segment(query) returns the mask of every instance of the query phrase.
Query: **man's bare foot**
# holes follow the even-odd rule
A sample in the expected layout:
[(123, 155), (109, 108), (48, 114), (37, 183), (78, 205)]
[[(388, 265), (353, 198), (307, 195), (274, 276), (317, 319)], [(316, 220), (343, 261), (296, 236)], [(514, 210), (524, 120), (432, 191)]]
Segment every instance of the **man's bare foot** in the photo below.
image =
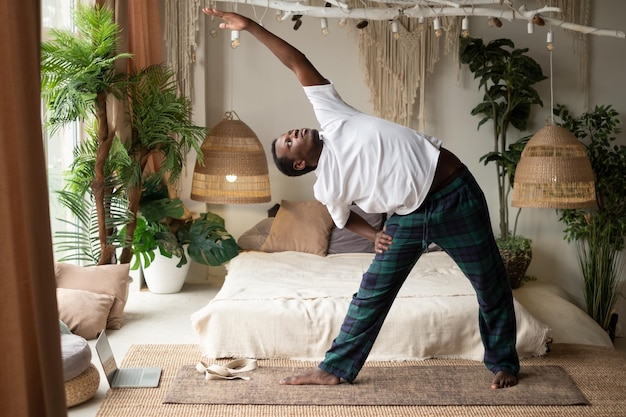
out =
[(492, 389), (506, 388), (514, 386), (518, 383), (518, 378), (514, 375), (504, 371), (500, 371), (496, 373), (496, 374), (491, 386)]
[(340, 378), (319, 368), (315, 368), (292, 377), (287, 377), (281, 380), (279, 384), (286, 385), (335, 385), (340, 383)]

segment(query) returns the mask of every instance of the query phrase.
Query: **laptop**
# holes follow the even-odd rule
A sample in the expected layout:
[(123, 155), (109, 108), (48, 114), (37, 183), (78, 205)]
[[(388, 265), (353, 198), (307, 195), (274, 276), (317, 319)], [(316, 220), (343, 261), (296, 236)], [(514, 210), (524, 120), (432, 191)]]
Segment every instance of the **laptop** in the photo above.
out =
[(161, 373), (161, 368), (157, 367), (137, 368), (118, 368), (110, 345), (105, 331), (103, 330), (96, 341), (95, 348), (109, 384), (111, 388), (127, 388), (158, 387)]

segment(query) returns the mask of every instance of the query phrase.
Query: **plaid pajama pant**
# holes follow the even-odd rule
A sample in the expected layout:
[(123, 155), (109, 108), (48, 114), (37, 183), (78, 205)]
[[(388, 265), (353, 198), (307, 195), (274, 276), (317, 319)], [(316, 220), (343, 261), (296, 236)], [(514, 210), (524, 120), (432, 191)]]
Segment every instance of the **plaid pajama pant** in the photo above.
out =
[(469, 171), (465, 167), (456, 179), (442, 189), (430, 195), (416, 211), (407, 215), (393, 215), (386, 221), (386, 233), (393, 237), (393, 243), (386, 252), (376, 255), (368, 270), (363, 276), (358, 292), (354, 295), (340, 331), (319, 367), (349, 382), (353, 381), (363, 366), (396, 296), (413, 266), (431, 242), (436, 243), (451, 256), (471, 282), (476, 292), (479, 305), (479, 325), (482, 341), (485, 348), (484, 363), (493, 373), (503, 370), (515, 375), (519, 373), (519, 360), (516, 350), (516, 322), (511, 287), (495, 241), (483, 192)]

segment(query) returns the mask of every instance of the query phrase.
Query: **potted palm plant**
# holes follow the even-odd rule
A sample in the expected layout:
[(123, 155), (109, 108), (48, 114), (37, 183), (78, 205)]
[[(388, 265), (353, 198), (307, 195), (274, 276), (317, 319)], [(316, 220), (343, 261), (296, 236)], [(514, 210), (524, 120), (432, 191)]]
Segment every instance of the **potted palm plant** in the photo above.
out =
[(485, 44), (482, 39), (468, 37), (461, 39), (459, 56), (461, 63), (468, 65), (469, 69), (479, 81), (479, 88), (484, 92), (482, 100), (470, 113), (482, 116), (478, 128), (491, 120), (493, 128), (492, 135), (493, 149), (479, 159), (486, 164), (493, 162), (496, 166), (499, 206), (499, 234), (497, 241), (513, 288), (517, 288), (521, 283), (532, 256), (531, 243), (529, 239), (516, 234), (516, 227), (511, 228), (509, 213), (509, 197), (517, 164), (523, 148), (529, 137), (525, 137), (515, 141), (510, 141), (508, 135), (509, 128), (513, 127), (520, 131), (526, 130), (533, 105), (544, 105), (533, 85), (547, 78), (538, 63), (526, 54), (528, 49), (515, 49), (514, 43), (507, 39), (497, 39)]
[(597, 208), (590, 210), (577, 209), (559, 210), (559, 219), (565, 224), (564, 237), (568, 242), (575, 241), (577, 246), (577, 255), (583, 278), (583, 293), (588, 314), (605, 329), (614, 341), (617, 316), (614, 310), (623, 281), (622, 259), (626, 234), (626, 182), (623, 177), (626, 170), (626, 145), (615, 145), (616, 135), (620, 132), (618, 112), (610, 106), (596, 106), (592, 112), (584, 113), (576, 117), (571, 114), (566, 106), (559, 105), (554, 111), (560, 120), (559, 124), (572, 132), (586, 147), (595, 177)]
[(113, 190), (119, 189), (120, 183), (111, 173), (116, 170), (115, 162), (109, 161), (109, 155), (116, 137), (109, 132), (109, 114), (107, 110), (107, 97), (121, 97), (126, 79), (125, 74), (117, 74), (114, 67), (118, 60), (131, 58), (131, 53), (116, 53), (120, 29), (113, 21), (112, 12), (107, 8), (79, 5), (73, 17), (77, 32), (55, 29), (51, 33), (53, 40), (41, 44), (42, 97), (46, 108), (46, 125), (53, 133), (56, 129), (78, 120), (93, 123), (88, 141), (75, 149), (75, 158), (80, 161), (85, 177), (79, 179), (79, 173), (69, 180), (67, 192), (62, 198), (75, 213), (88, 211), (79, 200), (72, 205), (63, 198), (72, 193), (79, 194), (81, 188), (86, 186), (93, 212), (80, 219), (87, 228), (95, 227), (99, 246), (87, 254), (96, 257), (96, 264), (110, 264), (115, 255), (115, 247), (108, 231), (129, 219), (124, 210), (118, 210), (119, 201)]
[[(76, 147), (74, 160), (63, 190), (59, 191), (59, 200), (76, 215), (76, 232), (67, 232), (59, 236), (58, 249), (73, 252), (64, 260), (78, 260), (95, 264), (104, 264), (113, 262), (130, 263), (135, 249), (145, 255), (156, 248), (147, 249), (137, 238), (151, 232), (161, 236), (171, 227), (169, 237), (179, 234), (183, 240), (191, 240), (189, 256), (200, 263), (224, 262), (238, 253), (232, 237), (222, 229), (214, 228), (216, 235), (204, 234), (205, 244), (199, 242), (201, 233), (184, 232), (185, 228), (178, 229), (178, 223), (192, 219), (182, 203), (172, 192), (174, 184), (182, 170), (186, 156), (194, 148), (200, 158), (202, 154), (200, 147), (208, 130), (193, 123), (190, 99), (178, 94), (173, 71), (161, 65), (147, 67), (134, 74), (114, 75), (113, 64), (117, 59), (132, 57), (128, 54), (115, 54), (119, 29), (112, 19), (112, 12), (106, 7), (79, 6), (74, 17), (79, 36), (67, 31), (55, 31), (53, 40), (42, 45), (42, 95), (49, 110), (48, 125), (54, 128), (76, 120), (90, 120), (87, 139)], [(111, 95), (127, 104), (127, 124), (131, 133), (123, 138), (108, 131), (108, 117), (105, 102)], [(177, 246), (158, 244), (159, 249), (170, 255), (183, 255), (177, 265), (188, 262)], [(152, 227), (135, 231), (144, 218)], [(154, 199), (154, 189), (164, 194)], [(193, 230), (202, 229), (202, 221)]]

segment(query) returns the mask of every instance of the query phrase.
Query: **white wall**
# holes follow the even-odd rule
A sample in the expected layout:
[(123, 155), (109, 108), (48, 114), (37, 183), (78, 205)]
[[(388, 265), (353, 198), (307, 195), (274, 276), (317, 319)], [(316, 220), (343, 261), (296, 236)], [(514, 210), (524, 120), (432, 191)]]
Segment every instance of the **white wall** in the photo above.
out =
[[(267, 215), (266, 210), (281, 199), (311, 199), (314, 174), (289, 179), (278, 172), (271, 161), (269, 145), (277, 135), (293, 127), (318, 127), (313, 113), (295, 77), (248, 33), (241, 33), (241, 45), (234, 51), (229, 46), (229, 33), (220, 30), (216, 38), (208, 37), (208, 30), (219, 22), (202, 17), (198, 60), (195, 70), (195, 108), (197, 121), (211, 127), (220, 121), (225, 111), (234, 109), (243, 121), (253, 129), (267, 149), (273, 203), (253, 205), (209, 205), (206, 209), (224, 216), (228, 230), (236, 237)], [(481, 97), (476, 82), (466, 68), (459, 69), (453, 56), (444, 56), (427, 82), (426, 97), (426, 132), (443, 139), (445, 146), (457, 154), (471, 169), (484, 190), (491, 208), (492, 223), (497, 226), (497, 196), (494, 166), (483, 166), (478, 157), (491, 149), (490, 127), (486, 125), (477, 131), (478, 118), (469, 114)], [(626, 115), (626, 39), (590, 36), (591, 59), (589, 63), (590, 85), (588, 97), (578, 87), (579, 55), (574, 56), (571, 38), (555, 27), (554, 78), (555, 103), (567, 104), (575, 115), (597, 104), (612, 104), (624, 119)], [(330, 35), (322, 36), (316, 19), (304, 17), (301, 29), (293, 31), (291, 21), (277, 23), (271, 9), (262, 20), (265, 26), (303, 51), (325, 76), (333, 81), (346, 101), (366, 112), (372, 109), (358, 52), (357, 28), (338, 28), (336, 21), (330, 21)], [(573, 246), (563, 240), (563, 227), (553, 209), (524, 209), (520, 217), (518, 232), (533, 239), (533, 260), (528, 273), (539, 279), (558, 283), (580, 302), (582, 298), (580, 287), (581, 280)], [(471, 36), (485, 39), (510, 38), (518, 48), (528, 47), (532, 56), (541, 64), (545, 74), (549, 75), (549, 57), (545, 47), (546, 28), (536, 28), (534, 35), (528, 35), (523, 21), (505, 22), (501, 29), (488, 28), (485, 19), (471, 18)], [(626, 31), (626, 2), (601, 0), (593, 2), (593, 25)], [(537, 85), (545, 106), (535, 108), (529, 132), (510, 131), (510, 138), (520, 137), (539, 129), (550, 114), (549, 80)], [(183, 194), (188, 196), (193, 168), (191, 163)], [(255, 15), (252, 7), (239, 6), (239, 12), (250, 17)], [(191, 207), (200, 211), (206, 210), (204, 204), (188, 201)], [(223, 274), (221, 268), (211, 268), (210, 274)], [(265, 10), (256, 7), (256, 16), (261, 17)], [(202, 268), (195, 268), (198, 278), (205, 272)], [(626, 144), (626, 136), (622, 134), (619, 141)]]

